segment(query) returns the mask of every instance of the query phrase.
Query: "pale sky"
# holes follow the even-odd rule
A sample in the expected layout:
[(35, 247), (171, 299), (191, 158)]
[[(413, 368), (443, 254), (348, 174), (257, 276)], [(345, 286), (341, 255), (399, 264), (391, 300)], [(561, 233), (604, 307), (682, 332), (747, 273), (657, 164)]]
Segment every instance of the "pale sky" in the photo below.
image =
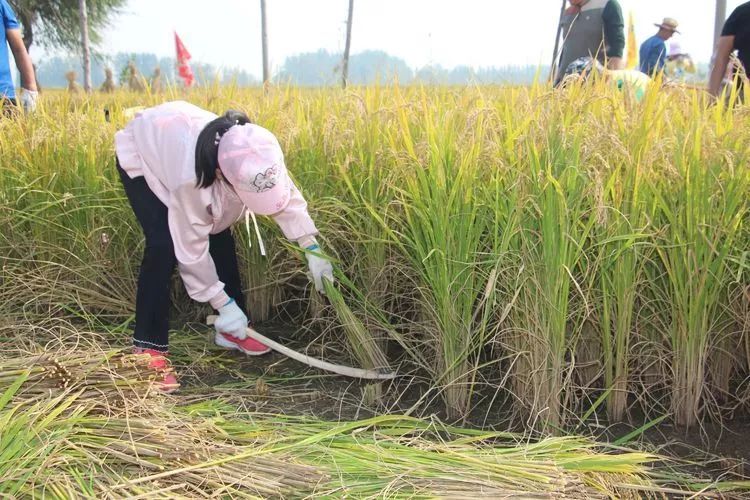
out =
[[(448, 68), (460, 65), (476, 67), (549, 64), (552, 54), (555, 30), (560, 8), (560, 0), (355, 0), (352, 53), (376, 48), (402, 58), (414, 69), (434, 62)], [(130, 0), (123, 14), (118, 17), (105, 37), (104, 52), (153, 52), (160, 56), (175, 55), (172, 31), (176, 30), (196, 61), (208, 62), (220, 67), (242, 67), (258, 77), (261, 73), (260, 0)], [(279, 68), (287, 56), (323, 48), (332, 51), (343, 51), (348, 0), (267, 0), (269, 49), (272, 71)], [(698, 61), (707, 62), (711, 56), (715, 2), (695, 0), (620, 0), (625, 16), (632, 10), (635, 16), (639, 44), (657, 31), (653, 24), (667, 16), (677, 18), (682, 34), (674, 38)], [(745, 0), (728, 0), (728, 13)]]

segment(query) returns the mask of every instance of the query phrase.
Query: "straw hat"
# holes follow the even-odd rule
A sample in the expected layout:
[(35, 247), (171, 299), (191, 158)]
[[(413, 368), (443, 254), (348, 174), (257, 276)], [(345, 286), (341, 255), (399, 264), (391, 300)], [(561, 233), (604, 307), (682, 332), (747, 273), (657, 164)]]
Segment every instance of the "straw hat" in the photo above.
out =
[(679, 25), (677, 21), (673, 18), (666, 17), (661, 24), (655, 23), (655, 26), (667, 30), (677, 33), (681, 33), (676, 29)]

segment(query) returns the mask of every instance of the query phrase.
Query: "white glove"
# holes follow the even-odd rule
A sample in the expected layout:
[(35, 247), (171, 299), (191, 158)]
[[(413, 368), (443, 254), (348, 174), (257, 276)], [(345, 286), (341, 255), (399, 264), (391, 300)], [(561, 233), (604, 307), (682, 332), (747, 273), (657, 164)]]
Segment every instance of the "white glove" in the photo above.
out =
[(27, 113), (33, 112), (36, 108), (39, 92), (30, 90), (24, 88), (21, 95), (20, 100), (23, 110)]
[[(323, 285), (323, 278), (326, 278), (333, 282), (333, 270), (331, 262), (326, 259), (311, 253), (306, 253), (306, 257), (310, 274), (316, 289), (320, 294), (325, 294), (325, 289)], [(310, 252), (320, 253), (320, 247), (316, 244), (305, 248)]]
[(229, 303), (218, 309), (219, 315), (214, 324), (217, 334), (224, 333), (239, 339), (245, 339), (247, 335), (246, 330), (248, 323), (248, 319), (236, 303), (234, 299), (230, 299)]

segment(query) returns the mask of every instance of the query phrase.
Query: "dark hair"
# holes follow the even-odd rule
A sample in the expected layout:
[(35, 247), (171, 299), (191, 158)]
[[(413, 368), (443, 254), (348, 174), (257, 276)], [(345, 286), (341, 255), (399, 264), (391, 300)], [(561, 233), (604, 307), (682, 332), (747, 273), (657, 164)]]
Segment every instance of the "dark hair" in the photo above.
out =
[(251, 122), (247, 115), (239, 111), (229, 110), (222, 116), (208, 123), (199, 134), (196, 144), (195, 157), (196, 185), (201, 188), (205, 188), (211, 186), (216, 179), (216, 170), (219, 166), (218, 159), (218, 149), (219, 141), (229, 128), (235, 125), (243, 125)]

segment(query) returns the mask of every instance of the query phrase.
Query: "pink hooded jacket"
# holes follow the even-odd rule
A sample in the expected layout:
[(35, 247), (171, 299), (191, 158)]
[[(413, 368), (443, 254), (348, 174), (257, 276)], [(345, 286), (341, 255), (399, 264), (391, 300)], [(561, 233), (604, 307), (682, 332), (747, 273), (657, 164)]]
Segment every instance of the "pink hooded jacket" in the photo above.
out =
[[(209, 302), (216, 309), (224, 305), (229, 299), (217, 274), (215, 265), (209, 253), (209, 235), (219, 233), (229, 227), (243, 215), (244, 205), (226, 182), (218, 180), (207, 188), (196, 188), (195, 151), (197, 137), (206, 124), (215, 119), (216, 115), (182, 100), (163, 104), (143, 111), (115, 135), (116, 154), (122, 168), (132, 179), (143, 175), (151, 191), (168, 207), (168, 222), (180, 273), (190, 297), (199, 302)], [(284, 210), (272, 216), (288, 240), (299, 240), (317, 235), (317, 230), (307, 211), (307, 203), (295, 185), (291, 183), (290, 202)]]

